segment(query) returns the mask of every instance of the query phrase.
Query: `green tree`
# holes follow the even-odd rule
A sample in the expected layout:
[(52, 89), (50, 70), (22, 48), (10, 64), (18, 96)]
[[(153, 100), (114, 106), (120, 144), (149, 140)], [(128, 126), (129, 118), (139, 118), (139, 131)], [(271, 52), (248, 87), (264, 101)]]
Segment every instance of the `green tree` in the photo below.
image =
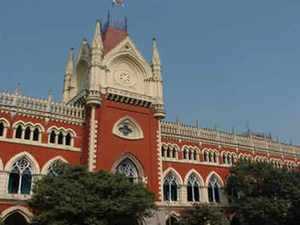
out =
[(200, 204), (196, 204), (190, 209), (186, 210), (179, 222), (179, 225), (229, 225), (230, 223), (229, 221), (222, 210), (222, 208), (216, 205)]
[(228, 195), (230, 204), (243, 225), (283, 225), (294, 225), (299, 224), (300, 218), (299, 208), (300, 204), (300, 175), (299, 171), (293, 170), (289, 170), (285, 168), (276, 168), (267, 163), (262, 163), (240, 162), (231, 168), (230, 175), (227, 180), (226, 188), (225, 189)]
[(122, 175), (118, 174), (114, 175), (101, 170), (98, 172), (88, 172), (85, 167), (64, 164), (57, 167), (55, 175), (51, 174), (45, 176), (34, 184), (32, 197), (28, 202), (29, 206), (34, 208), (35, 220), (38, 225), (125, 225), (129, 224), (132, 225), (136, 224), (145, 217), (151, 216), (151, 214), (156, 208), (154, 203), (155, 195), (145, 188), (143, 184), (132, 183)]

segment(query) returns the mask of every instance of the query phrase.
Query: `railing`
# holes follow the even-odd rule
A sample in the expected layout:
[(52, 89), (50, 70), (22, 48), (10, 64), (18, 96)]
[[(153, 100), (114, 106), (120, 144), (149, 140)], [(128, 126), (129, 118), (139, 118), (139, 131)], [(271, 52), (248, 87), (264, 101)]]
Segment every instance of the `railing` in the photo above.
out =
[(197, 141), (201, 141), (204, 140), (217, 143), (218, 144), (226, 144), (234, 146), (243, 146), (243, 148), (251, 150), (255, 149), (259, 151), (271, 152), (275, 152), (278, 154), (290, 154), (294, 156), (299, 155), (296, 157), (300, 158), (300, 146), (296, 146), (284, 143), (280, 143), (279, 141), (275, 141), (268, 137), (258, 137), (251, 134), (248, 136), (235, 134), (235, 132), (229, 133), (215, 129), (205, 129), (192, 126), (185, 125), (178, 123), (162, 121), (161, 124), (161, 132), (163, 137), (171, 137)]
[(0, 95), (0, 108), (15, 111), (31, 114), (30, 113), (36, 114), (39, 113), (44, 114), (42, 113), (47, 113), (47, 116), (55, 116), (63, 117), (68, 120), (72, 119), (79, 120), (83, 120), (85, 116), (85, 109), (81, 106), (65, 105), (67, 104), (61, 103), (53, 102), (50, 95), (47, 100), (22, 96), (17, 93), (14, 94), (2, 92)]

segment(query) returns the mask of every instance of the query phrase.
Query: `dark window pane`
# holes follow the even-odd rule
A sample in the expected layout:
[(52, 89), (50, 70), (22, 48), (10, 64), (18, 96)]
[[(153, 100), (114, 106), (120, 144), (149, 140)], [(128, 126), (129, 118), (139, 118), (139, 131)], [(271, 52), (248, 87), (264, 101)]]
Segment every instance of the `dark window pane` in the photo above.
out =
[(164, 201), (169, 201), (170, 200), (169, 197), (170, 192), (168, 183), (166, 181), (163, 186), (163, 189)]
[(192, 193), (193, 189), (191, 185), (188, 185), (187, 188), (187, 201), (193, 201), (193, 194)]
[(38, 141), (39, 139), (39, 132), (38, 128), (35, 128), (35, 129), (33, 133), (33, 139), (34, 141)]
[(209, 202), (213, 202), (214, 201), (213, 194), (213, 187), (212, 189), (211, 184), (209, 184), (208, 189), (208, 196)]
[(220, 189), (216, 183), (214, 187), (215, 202), (220, 203), (221, 202)]
[(30, 127), (27, 127), (25, 130), (25, 132), (24, 139), (29, 140), (30, 138), (30, 134), (31, 132)]
[(63, 135), (61, 131), (58, 136), (58, 144), (63, 144)]
[(4, 134), (4, 127), (3, 122), (0, 122), (0, 136), (3, 136)]
[(193, 190), (194, 188), (194, 201), (198, 201), (196, 202), (200, 201), (200, 189), (198, 185), (196, 184), (195, 183)]
[(69, 132), (66, 136), (66, 145), (70, 146), (71, 144), (71, 136)]
[(15, 137), (17, 138), (21, 138), (22, 136), (22, 129), (21, 125), (19, 125), (16, 130), (16, 134)]
[(173, 201), (177, 201), (177, 185), (175, 184), (171, 184), (171, 200)]
[(19, 177), (20, 177), (18, 173), (11, 172), (9, 176), (8, 192), (9, 193), (18, 193), (19, 181)]
[(55, 143), (56, 135), (54, 131), (52, 131), (50, 135), (50, 143)]
[(32, 175), (30, 173), (26, 173), (25, 175), (25, 172), (22, 176), (21, 183), (21, 194), (30, 194), (31, 186), (32, 179)]

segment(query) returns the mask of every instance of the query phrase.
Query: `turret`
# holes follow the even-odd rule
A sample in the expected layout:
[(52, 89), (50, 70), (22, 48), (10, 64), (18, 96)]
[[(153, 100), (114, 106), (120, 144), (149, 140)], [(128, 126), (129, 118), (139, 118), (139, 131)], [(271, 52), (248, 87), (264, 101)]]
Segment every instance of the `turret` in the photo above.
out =
[(152, 71), (153, 77), (152, 75), (153, 88), (153, 92), (156, 99), (156, 101), (154, 105), (154, 116), (158, 118), (158, 119), (162, 119), (165, 118), (166, 114), (164, 109), (163, 96), (162, 82), (161, 67), (161, 61), (159, 55), (155, 38), (153, 38), (152, 58), (152, 63), (151, 68), (152, 66)]
[(100, 87), (99, 80), (104, 76), (103, 65), (102, 67), (103, 51), (103, 43), (101, 35), (101, 27), (100, 22), (101, 21), (97, 20), (93, 39), (91, 47), (91, 58), (89, 74), (89, 82), (87, 104), (90, 105), (92, 104), (97, 106), (101, 104), (100, 93)]
[(71, 48), (69, 58), (67, 62), (67, 64), (65, 70), (64, 85), (63, 96), (62, 100), (63, 102), (67, 102), (69, 101), (71, 97), (71, 93), (70, 93), (74, 87), (72, 84), (71, 79), (73, 78), (74, 74), (75, 65), (74, 64), (74, 50), (75, 49)]

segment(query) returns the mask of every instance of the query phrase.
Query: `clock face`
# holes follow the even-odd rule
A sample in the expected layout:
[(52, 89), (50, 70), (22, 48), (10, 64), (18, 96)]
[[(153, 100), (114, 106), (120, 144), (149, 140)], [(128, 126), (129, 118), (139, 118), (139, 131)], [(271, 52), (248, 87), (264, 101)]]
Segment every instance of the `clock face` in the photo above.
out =
[(115, 80), (120, 84), (123, 86), (130, 86), (134, 85), (136, 81), (135, 77), (131, 72), (124, 70), (120, 71), (115, 72)]

